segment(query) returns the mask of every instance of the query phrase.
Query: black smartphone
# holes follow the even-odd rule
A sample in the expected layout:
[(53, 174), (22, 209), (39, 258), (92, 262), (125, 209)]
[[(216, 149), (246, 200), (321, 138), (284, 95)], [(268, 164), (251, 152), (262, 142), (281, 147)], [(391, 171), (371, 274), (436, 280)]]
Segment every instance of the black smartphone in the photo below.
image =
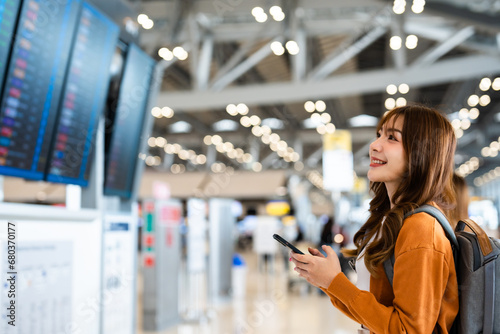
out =
[(300, 254), (305, 254), (302, 252), (293, 245), (283, 238), (277, 234), (273, 234), (273, 238), (283, 245), (290, 248), (293, 252)]

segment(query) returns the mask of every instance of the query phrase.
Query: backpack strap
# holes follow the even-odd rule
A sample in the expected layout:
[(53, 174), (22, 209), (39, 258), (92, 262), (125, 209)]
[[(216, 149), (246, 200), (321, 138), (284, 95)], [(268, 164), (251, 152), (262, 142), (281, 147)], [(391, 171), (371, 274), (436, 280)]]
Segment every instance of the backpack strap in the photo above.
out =
[[(421, 206), (414, 210), (405, 214), (404, 219), (405, 219), (416, 213), (424, 212), (436, 218), (444, 230), (448, 238), (454, 247), (458, 250), (458, 242), (453, 230), (450, 224), (444, 214), (438, 209), (433, 206), (425, 204)], [(390, 258), (384, 261), (384, 269), (387, 277), (392, 287), (393, 284), (394, 270), (395, 257), (393, 252)]]

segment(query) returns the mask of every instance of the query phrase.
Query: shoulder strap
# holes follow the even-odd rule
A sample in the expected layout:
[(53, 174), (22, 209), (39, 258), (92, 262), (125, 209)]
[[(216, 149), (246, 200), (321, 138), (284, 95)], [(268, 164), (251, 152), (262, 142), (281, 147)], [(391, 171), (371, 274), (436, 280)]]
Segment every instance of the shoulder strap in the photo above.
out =
[[(438, 209), (430, 205), (426, 204), (412, 211), (405, 214), (404, 219), (405, 219), (416, 213), (424, 212), (436, 218), (444, 230), (448, 238), (454, 247), (458, 250), (458, 242), (451, 226), (444, 214)], [(394, 269), (395, 257), (393, 253), (390, 258), (384, 262), (384, 269), (387, 277), (391, 285), (393, 285)]]

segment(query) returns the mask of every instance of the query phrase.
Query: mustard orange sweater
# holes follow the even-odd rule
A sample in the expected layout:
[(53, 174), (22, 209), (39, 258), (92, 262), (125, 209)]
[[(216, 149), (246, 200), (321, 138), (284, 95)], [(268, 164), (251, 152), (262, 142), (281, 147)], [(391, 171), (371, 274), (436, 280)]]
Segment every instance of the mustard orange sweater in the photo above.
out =
[(405, 220), (397, 239), (394, 252), (395, 256), (393, 287), (389, 283), (382, 266), (380, 265), (378, 278), (370, 277), (370, 292), (360, 290), (341, 273), (334, 278), (327, 289), (322, 289), (330, 298), (333, 305), (354, 320), (366, 326), (373, 333), (379, 334), (388, 333), (434, 333), (435, 329), (439, 333), (448, 333), (458, 312), (458, 289), (454, 261), (450, 243), (438, 221), (427, 213), (419, 213), (411, 216)]

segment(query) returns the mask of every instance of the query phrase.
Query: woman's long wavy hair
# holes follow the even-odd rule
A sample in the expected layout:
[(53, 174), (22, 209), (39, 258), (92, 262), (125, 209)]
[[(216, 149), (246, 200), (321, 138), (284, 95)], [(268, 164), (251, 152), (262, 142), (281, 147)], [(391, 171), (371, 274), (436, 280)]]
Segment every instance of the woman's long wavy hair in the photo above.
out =
[[(388, 121), (392, 125), (399, 117), (403, 117), (402, 142), (407, 162), (407, 167), (400, 184), (392, 198), (393, 208), (384, 183), (380, 182), (370, 182), (370, 190), (375, 194), (370, 203), (370, 215), (367, 221), (354, 236), (354, 242), (356, 249), (342, 251), (344, 255), (352, 257), (357, 255), (365, 247), (364, 260), (367, 268), (372, 275), (377, 276), (377, 269), (393, 252), (398, 235), (403, 223), (403, 218), (406, 213), (426, 203), (434, 202), (448, 215), (455, 204), (455, 197), (452, 185), (452, 180), (456, 142), (454, 131), (449, 121), (436, 110), (424, 106), (412, 105), (393, 109), (382, 118), (377, 127), (377, 134)], [(368, 243), (377, 232), (381, 236)]]

